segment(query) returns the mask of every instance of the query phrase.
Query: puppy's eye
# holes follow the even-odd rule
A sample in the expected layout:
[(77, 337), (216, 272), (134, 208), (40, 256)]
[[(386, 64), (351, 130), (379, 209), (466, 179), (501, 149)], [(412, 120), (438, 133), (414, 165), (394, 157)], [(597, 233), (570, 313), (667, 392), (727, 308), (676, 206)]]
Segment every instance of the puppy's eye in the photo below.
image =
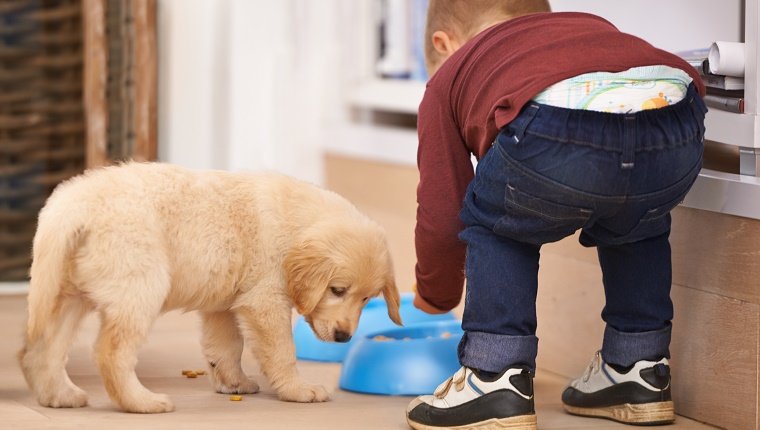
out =
[(364, 297), (363, 300), (363, 302), (367, 302), (369, 299), (369, 297)]
[(347, 288), (337, 287), (330, 287), (332, 294), (338, 297), (340, 297), (344, 296), (347, 290)]

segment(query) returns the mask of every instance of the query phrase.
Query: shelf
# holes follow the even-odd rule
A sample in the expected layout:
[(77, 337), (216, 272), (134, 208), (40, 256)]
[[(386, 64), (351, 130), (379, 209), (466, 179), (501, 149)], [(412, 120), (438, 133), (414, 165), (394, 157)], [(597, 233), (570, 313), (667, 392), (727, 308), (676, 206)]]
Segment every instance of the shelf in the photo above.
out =
[(681, 206), (691, 208), (755, 219), (760, 219), (760, 177), (732, 174), (707, 169), (703, 169)]
[(707, 114), (705, 125), (706, 125), (706, 139), (726, 144), (743, 147), (760, 147), (760, 116), (751, 114), (740, 114), (728, 112), (717, 109), (710, 109)]
[[(387, 111), (408, 114), (417, 114), (418, 107), (425, 90), (425, 83), (416, 81), (381, 79), (373, 79), (358, 85), (350, 97), (350, 103), (354, 106), (367, 109)], [(760, 116), (751, 114), (740, 114), (723, 111), (716, 109), (709, 109), (706, 120), (706, 139), (735, 146), (750, 147), (760, 147)]]
[(420, 81), (385, 79), (372, 79), (357, 85), (349, 97), (349, 101), (353, 106), (368, 109), (394, 112), (399, 113), (416, 115), (425, 90), (425, 83)]
[[(371, 125), (331, 126), (324, 147), (327, 153), (367, 160), (410, 166), (416, 166), (417, 134), (413, 129)], [(727, 173), (704, 168), (681, 206), (760, 220), (760, 177)]]
[(328, 153), (368, 160), (411, 166), (416, 166), (417, 146), (417, 134), (415, 129), (373, 125), (339, 125), (333, 127), (329, 127), (323, 147)]

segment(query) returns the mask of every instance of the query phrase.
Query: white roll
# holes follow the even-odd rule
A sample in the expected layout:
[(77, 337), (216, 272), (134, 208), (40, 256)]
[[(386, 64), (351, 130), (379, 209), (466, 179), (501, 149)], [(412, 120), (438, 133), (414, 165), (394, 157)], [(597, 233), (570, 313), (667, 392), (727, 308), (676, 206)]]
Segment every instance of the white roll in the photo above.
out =
[(744, 43), (734, 42), (717, 41), (711, 45), (708, 57), (709, 68), (711, 74), (739, 77), (743, 77), (745, 72), (745, 52)]

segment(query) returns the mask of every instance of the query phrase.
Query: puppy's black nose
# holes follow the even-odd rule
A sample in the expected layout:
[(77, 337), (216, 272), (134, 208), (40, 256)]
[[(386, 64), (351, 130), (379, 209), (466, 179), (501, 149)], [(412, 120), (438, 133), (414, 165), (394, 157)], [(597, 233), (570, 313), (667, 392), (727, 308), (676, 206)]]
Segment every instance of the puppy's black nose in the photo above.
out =
[(351, 338), (352, 337), (350, 334), (343, 331), (336, 331), (334, 335), (335, 342), (339, 342), (343, 343), (348, 342)]

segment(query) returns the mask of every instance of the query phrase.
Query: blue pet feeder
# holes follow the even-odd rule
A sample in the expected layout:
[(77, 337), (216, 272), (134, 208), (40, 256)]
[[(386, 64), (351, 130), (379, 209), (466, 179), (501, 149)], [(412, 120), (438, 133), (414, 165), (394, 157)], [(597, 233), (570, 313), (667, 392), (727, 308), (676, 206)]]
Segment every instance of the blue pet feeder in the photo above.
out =
[(392, 395), (412, 395), (431, 394), (437, 386), (456, 372), (461, 367), (457, 355), (457, 347), (463, 334), (459, 320), (428, 323), (368, 334), (361, 338), (350, 350), (343, 363), (339, 385), (341, 389), (362, 393)]
[[(350, 342), (346, 343), (325, 342), (318, 339), (302, 316), (298, 316), (293, 332), (297, 359), (328, 362), (339, 362), (343, 361), (351, 346), (367, 333), (383, 331), (398, 327), (388, 316), (384, 298), (377, 297), (370, 300), (362, 312), (358, 326)], [(456, 319), (455, 315), (450, 312), (445, 314), (433, 315), (427, 314), (415, 308), (412, 303), (414, 297), (412, 293), (405, 293), (401, 295), (400, 308), (400, 314), (403, 322), (406, 327), (421, 323), (440, 321), (451, 321)]]

